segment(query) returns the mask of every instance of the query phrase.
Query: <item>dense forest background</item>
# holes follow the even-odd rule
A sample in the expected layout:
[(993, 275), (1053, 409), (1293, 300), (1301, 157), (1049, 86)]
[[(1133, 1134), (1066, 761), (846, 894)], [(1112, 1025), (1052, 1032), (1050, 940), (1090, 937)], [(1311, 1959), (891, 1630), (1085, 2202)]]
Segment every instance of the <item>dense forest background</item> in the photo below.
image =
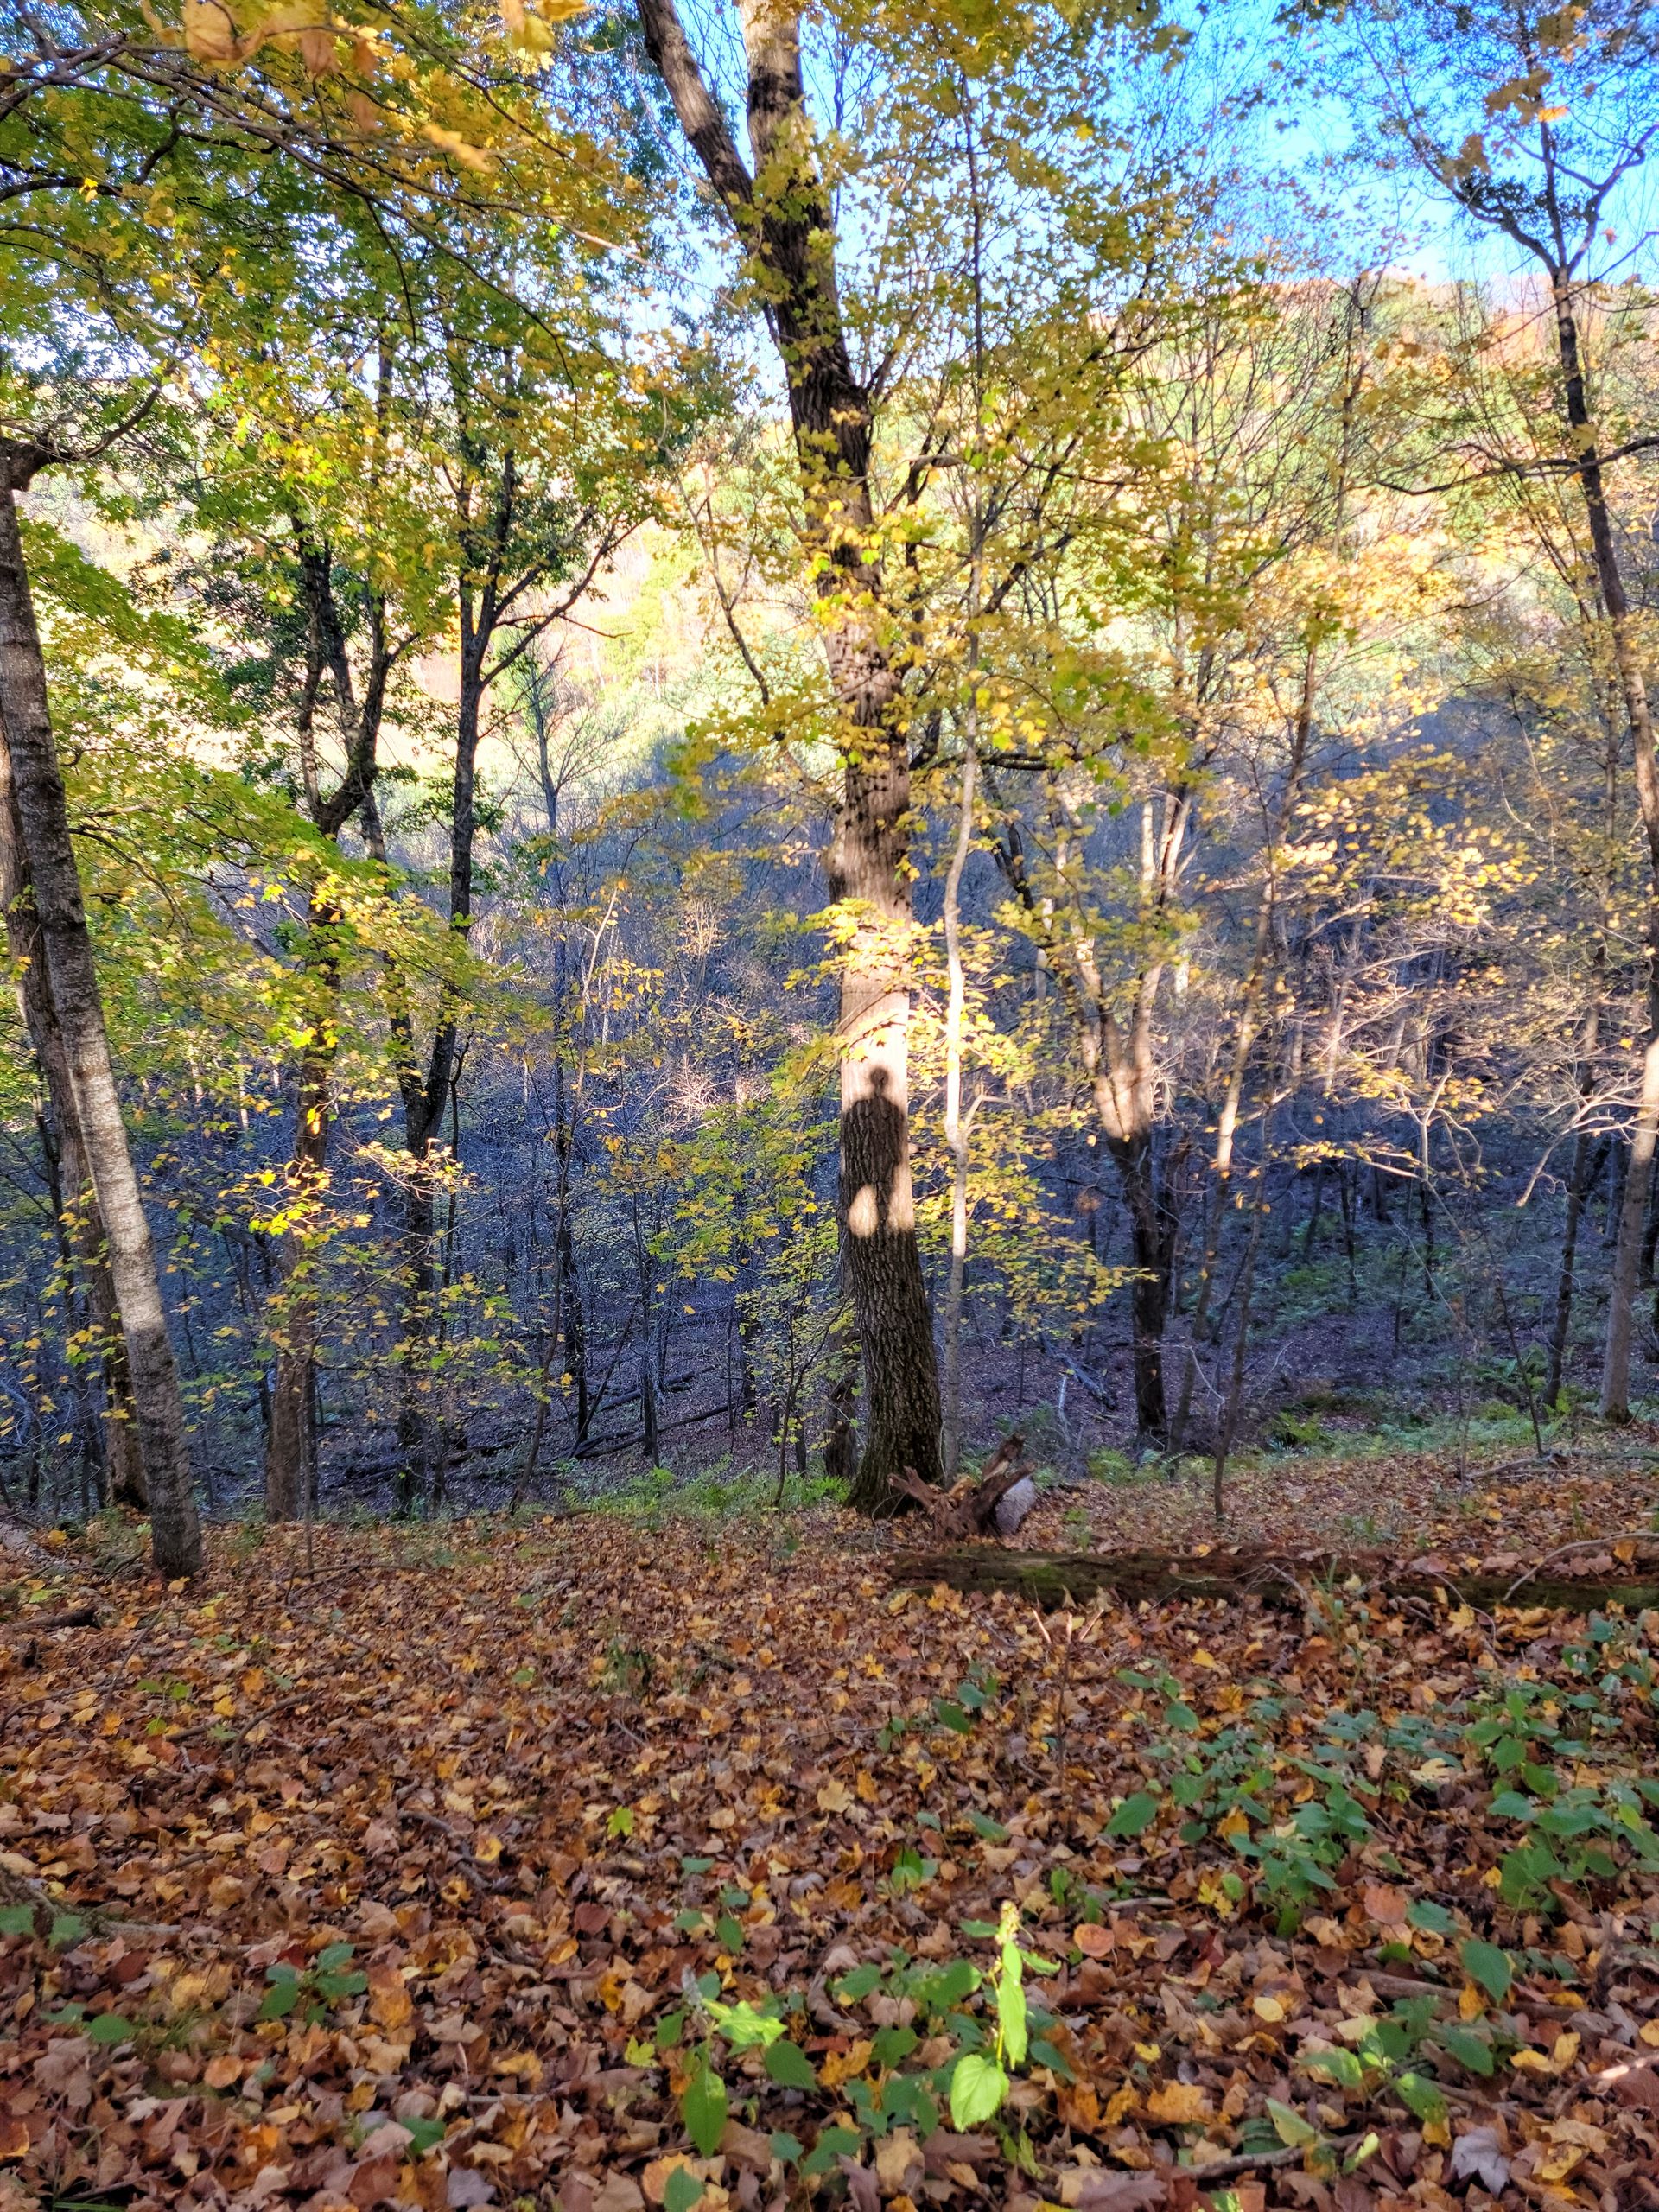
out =
[(207, 1514), (461, 1510), (685, 1480), (832, 1487), (882, 1510), (907, 1466), (935, 1481), (1020, 1424), (1058, 1474), (1214, 1479), (1235, 1449), (1303, 1450), (1417, 1427), (1541, 1449), (1559, 1424), (1628, 1421), (1659, 1395), (1659, 795), (1649, 702), (1659, 585), (1659, 381), (1644, 159), (1659, 124), (1659, 19), (1632, 0), (1552, 10), (1372, 0), (1345, 9), (853, 5), (328, 10), (185, 0), (182, 11), (8, 7), (0, 77), (0, 600), (10, 963), (0, 1059), (0, 1482), (12, 1510), (79, 1518), (175, 1479)]

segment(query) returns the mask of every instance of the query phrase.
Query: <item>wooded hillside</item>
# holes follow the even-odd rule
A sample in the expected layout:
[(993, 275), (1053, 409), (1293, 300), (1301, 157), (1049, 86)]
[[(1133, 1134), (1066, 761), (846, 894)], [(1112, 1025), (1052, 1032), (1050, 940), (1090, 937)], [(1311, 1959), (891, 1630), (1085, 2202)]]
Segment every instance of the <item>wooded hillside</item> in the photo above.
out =
[(1659, 130), (1659, 9), (1649, 0), (1305, 0), (1222, 8), (1169, 0), (0, 0), (0, 2212), (171, 2204), (677, 2212), (832, 2202), (1141, 2207), (1657, 2206), (1652, 1627), (1659, 1587), (1659, 376), (1651, 164)]

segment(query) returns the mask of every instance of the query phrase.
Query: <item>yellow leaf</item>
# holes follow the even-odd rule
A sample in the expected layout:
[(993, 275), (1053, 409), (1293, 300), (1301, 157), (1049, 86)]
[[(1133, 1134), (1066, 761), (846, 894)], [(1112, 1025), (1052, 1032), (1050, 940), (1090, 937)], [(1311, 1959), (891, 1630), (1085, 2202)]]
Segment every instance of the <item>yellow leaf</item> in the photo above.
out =
[(1169, 2083), (1150, 2094), (1147, 2102), (1147, 2115), (1153, 2120), (1166, 2124), (1186, 2125), (1204, 2123), (1213, 2116), (1213, 2107), (1206, 2092), (1198, 2085), (1177, 2082)]
[(493, 2073), (524, 2081), (531, 2087), (538, 2086), (543, 2071), (542, 2062), (532, 2051), (520, 2051), (505, 2056), (494, 2061), (492, 2069)]
[(833, 2088), (862, 2074), (868, 2064), (874, 2046), (869, 2039), (858, 2039), (843, 2053), (830, 2053), (823, 2058), (819, 2069), (821, 2080), (825, 2087)]
[(215, 0), (183, 0), (181, 15), (181, 27), (185, 49), (192, 59), (212, 65), (232, 61), (239, 58), (240, 48), (235, 25), (227, 10)]
[(1659, 2048), (1659, 2019), (1648, 2021), (1638, 2031), (1639, 2041), (1649, 2048)]
[(854, 1802), (852, 1795), (844, 1783), (838, 1780), (833, 1780), (821, 1787), (817, 1795), (817, 1803), (819, 1810), (830, 1814), (845, 1813)]
[(1286, 2018), (1286, 2007), (1280, 1999), (1265, 1993), (1252, 1999), (1252, 2010), (1257, 2018), (1270, 2024), (1281, 2024)]
[(493, 157), (486, 151), (472, 145), (458, 132), (432, 122), (421, 125), (421, 135), (431, 143), (451, 155), (462, 167), (476, 171), (487, 170), (493, 164)]
[(1484, 1999), (1478, 1988), (1471, 1982), (1465, 1980), (1459, 1993), (1459, 2009), (1460, 2019), (1469, 2021), (1479, 2017), (1484, 2009)]
[(1557, 2070), (1551, 2058), (1542, 2051), (1523, 2047), (1512, 2054), (1509, 2063), (1516, 2069), (1545, 2075), (1552, 2075)]

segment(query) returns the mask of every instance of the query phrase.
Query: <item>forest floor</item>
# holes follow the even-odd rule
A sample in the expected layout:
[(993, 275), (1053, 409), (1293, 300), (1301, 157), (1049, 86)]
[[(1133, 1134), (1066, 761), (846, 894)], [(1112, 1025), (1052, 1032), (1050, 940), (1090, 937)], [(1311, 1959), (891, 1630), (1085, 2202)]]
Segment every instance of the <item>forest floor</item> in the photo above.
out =
[[(941, 2204), (1373, 2212), (1393, 2203), (1659, 2209), (1659, 1732), (1654, 1620), (1439, 1605), (1306, 1586), (1288, 1604), (1182, 1602), (1041, 1618), (1011, 1599), (894, 1588), (890, 1534), (829, 1511), (718, 1520), (652, 1513), (314, 1531), (218, 1532), (200, 1583), (164, 1590), (108, 1530), (0, 1571), (0, 2207), (543, 2208), (597, 2212), (848, 2202), (859, 2212)], [(1233, 1488), (1230, 1535), (1313, 1543), (1386, 1526), (1404, 1558), (1532, 1564), (1559, 1544), (1643, 1537), (1659, 1525), (1659, 1466), (1601, 1440), (1607, 1457), (1463, 1478), (1434, 1457), (1250, 1469)], [(1020, 1540), (1039, 1548), (1203, 1542), (1214, 1531), (1195, 1492), (1152, 1482), (1047, 1495)]]

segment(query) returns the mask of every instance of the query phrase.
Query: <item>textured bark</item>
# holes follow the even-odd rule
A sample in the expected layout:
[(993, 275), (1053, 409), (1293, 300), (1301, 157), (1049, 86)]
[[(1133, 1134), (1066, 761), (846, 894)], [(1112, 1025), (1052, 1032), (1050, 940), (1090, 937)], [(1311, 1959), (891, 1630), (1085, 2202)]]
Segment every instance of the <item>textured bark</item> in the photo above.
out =
[(1566, 1216), (1544, 1391), (1545, 1402), (1553, 1408), (1558, 1405), (1562, 1387), (1573, 1298), (1578, 1236), (1586, 1187), (1589, 1141), (1587, 1133), (1581, 1128), (1575, 1135), (1569, 1176)]
[[(403, 1507), (412, 1507), (431, 1466), (434, 1444), (428, 1359), (437, 1341), (436, 1276), (434, 1252), (436, 1182), (431, 1163), (432, 1145), (450, 1103), (459, 1041), (459, 1006), (453, 992), (443, 992), (424, 1071), (415, 1060), (407, 998), (400, 985), (392, 1018), (409, 1164), (404, 1194), (403, 1236), (404, 1380), (399, 1410), (398, 1440), (408, 1463), (399, 1486)], [(484, 691), (483, 663), (494, 628), (494, 593), (487, 587), (480, 600), (461, 594), (461, 671), (453, 785), (453, 813), (448, 899), (450, 927), (463, 939), (471, 927), (476, 827), (476, 767)], [(512, 486), (509, 467), (503, 499), (510, 504)]]
[(1659, 1581), (1630, 1575), (1535, 1576), (1519, 1586), (1515, 1574), (1423, 1573), (1373, 1554), (1345, 1556), (1255, 1551), (1187, 1557), (1140, 1552), (1053, 1555), (986, 1547), (896, 1555), (891, 1577), (898, 1585), (925, 1590), (941, 1583), (963, 1591), (1004, 1591), (1047, 1609), (1081, 1603), (1106, 1592), (1128, 1604), (1171, 1599), (1241, 1601), (1253, 1598), (1270, 1605), (1300, 1606), (1306, 1591), (1346, 1582), (1353, 1577), (1390, 1597), (1433, 1600), (1440, 1591), (1484, 1610), (1503, 1604), (1581, 1612), (1616, 1601), (1633, 1613), (1659, 1604)]
[(1624, 581), (1587, 391), (1572, 287), (1564, 269), (1550, 270), (1562, 391), (1587, 523), (1599, 596), (1610, 631), (1614, 662), (1630, 733), (1637, 800), (1649, 853), (1648, 947), (1648, 1033), (1629, 1166), (1621, 1200), (1618, 1239), (1610, 1287), (1600, 1408), (1604, 1420), (1628, 1421), (1634, 1301), (1644, 1223), (1645, 1203), (1659, 1138), (1659, 762), (1656, 761), (1653, 721), (1635, 626)]
[(168, 1333), (154, 1248), (124, 1123), (71, 836), (61, 772), (50, 721), (43, 659), (29, 586), (13, 493), (29, 476), (23, 457), (8, 453), (8, 474), (0, 487), (0, 719), (10, 794), (0, 794), (0, 839), (18, 825), (42, 942), (48, 987), (62, 1041), (86, 1167), (104, 1224), (111, 1277), (122, 1325), (157, 1567), (169, 1577), (194, 1575), (202, 1558), (180, 1382)]
[(290, 1170), (289, 1202), (302, 1224), (285, 1239), (284, 1268), (289, 1287), (276, 1333), (277, 1352), (267, 1433), (264, 1494), (267, 1520), (290, 1521), (302, 1515), (315, 1454), (312, 1415), (314, 1372), (318, 1343), (316, 1300), (305, 1284), (304, 1219), (324, 1202), (332, 1108), (333, 1073), (337, 1045), (338, 967), (331, 940), (340, 916), (332, 901), (314, 894), (308, 906), (306, 967), (314, 994), (312, 1020), (300, 1061), (295, 1143)]
[[(265, 1516), (273, 1522), (293, 1520), (308, 1510), (315, 1485), (317, 1452), (315, 1422), (319, 1321), (315, 1299), (304, 1280), (309, 1227), (326, 1198), (340, 989), (336, 938), (341, 917), (328, 887), (316, 884), (309, 893), (302, 966), (308, 994), (308, 1026), (298, 1066), (296, 1128), (289, 1178), (289, 1207), (296, 1225), (283, 1236), (284, 1296), (275, 1327), (276, 1361), (268, 1410), (264, 1489)], [(367, 658), (359, 699), (334, 589), (330, 553), (301, 530), (296, 558), (307, 616), (306, 665), (296, 732), (307, 810), (321, 836), (334, 842), (353, 814), (371, 814), (388, 684), (400, 652), (388, 639), (384, 599), (371, 590), (365, 601)], [(315, 719), (325, 686), (330, 686), (346, 759), (340, 780), (332, 794), (322, 791)], [(384, 349), (379, 365), (383, 396), (391, 369)]]
[(55, 1160), (60, 1227), (101, 1351), (104, 1403), (98, 1440), (108, 1497), (143, 1510), (147, 1502), (119, 1316), (108, 1262), (103, 1224), (88, 1173), (67, 1062), (48, 980), (45, 953), (12, 793), (7, 790), (8, 818), (0, 843), (0, 906), (3, 906), (8, 948), (16, 976), (20, 1008), (38, 1065), (44, 1095), (44, 1139)]
[(683, 130), (748, 252), (769, 327), (785, 370), (804, 503), (807, 548), (816, 557), (827, 659), (841, 727), (844, 792), (827, 865), (832, 897), (847, 915), (838, 1030), (841, 1059), (841, 1216), (843, 1259), (866, 1372), (867, 1438), (851, 1502), (873, 1513), (893, 1510), (895, 1481), (908, 1465), (929, 1484), (941, 1479), (940, 1397), (935, 1351), (914, 1223), (908, 1125), (909, 941), (912, 920), (908, 861), (909, 753), (901, 711), (901, 678), (887, 642), (884, 575), (874, 553), (874, 517), (871, 492), (872, 393), (854, 372), (838, 302), (833, 219), (817, 159), (801, 72), (798, 10), (774, 0), (742, 0), (752, 175), (698, 68), (671, 0), (636, 0), (648, 52), (673, 101)]

